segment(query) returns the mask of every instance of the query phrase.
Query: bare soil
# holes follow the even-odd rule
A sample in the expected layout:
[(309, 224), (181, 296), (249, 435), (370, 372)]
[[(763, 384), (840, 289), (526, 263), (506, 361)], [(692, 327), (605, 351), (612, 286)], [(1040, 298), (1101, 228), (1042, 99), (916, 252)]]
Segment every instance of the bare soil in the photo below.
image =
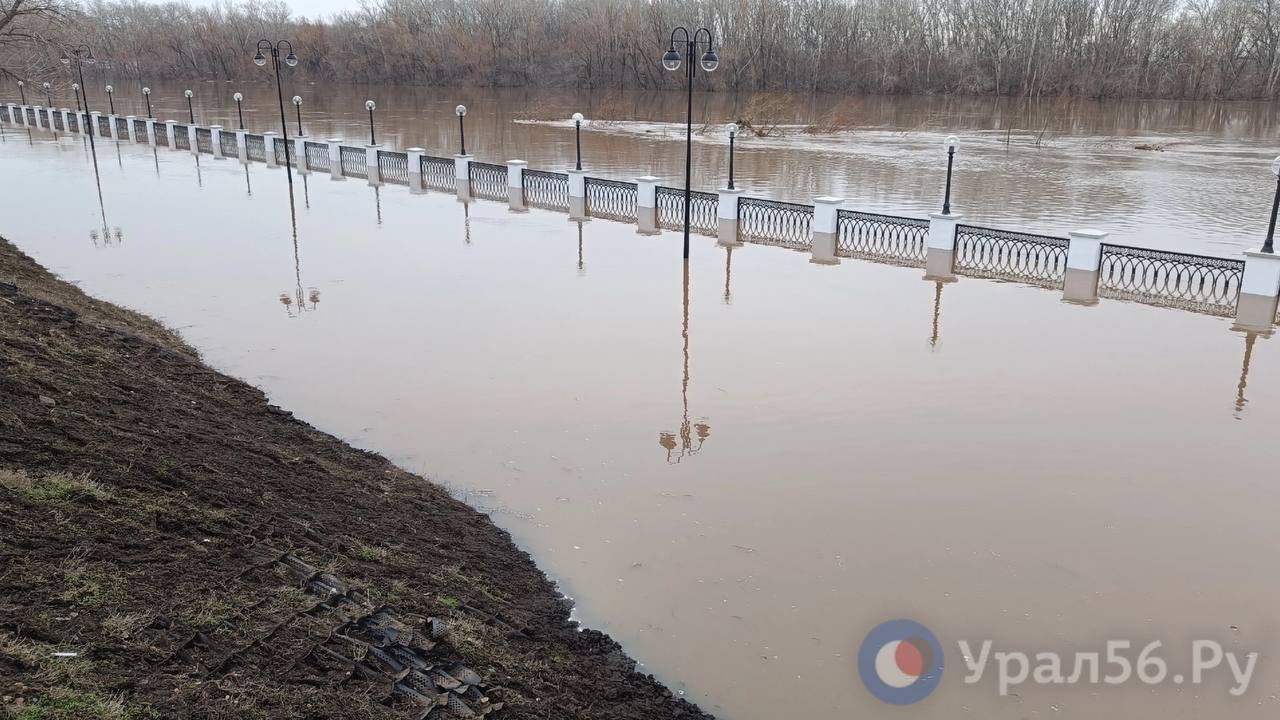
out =
[(486, 718), (664, 720), (709, 718), (643, 674), (610, 637), (575, 625), (559, 592), (502, 529), (437, 486), (311, 427), (269, 403), (261, 391), (210, 369), (181, 339), (151, 319), (91, 298), (48, 273), (4, 240), (0, 240), (0, 716), (24, 720), (170, 718), (445, 718), (484, 714)]

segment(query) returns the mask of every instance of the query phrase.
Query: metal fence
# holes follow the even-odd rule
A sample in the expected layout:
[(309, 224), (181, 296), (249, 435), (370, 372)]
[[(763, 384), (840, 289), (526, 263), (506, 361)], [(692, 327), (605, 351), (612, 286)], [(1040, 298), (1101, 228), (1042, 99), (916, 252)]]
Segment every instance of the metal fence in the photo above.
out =
[(815, 209), (811, 206), (745, 197), (738, 199), (739, 234), (744, 241), (777, 246), (806, 251), (812, 247), (812, 223)]
[(363, 148), (359, 148), (347, 146), (340, 146), (340, 164), (343, 175), (358, 177), (367, 177), (366, 153)]
[(523, 195), (525, 204), (531, 207), (554, 210), (568, 210), (569, 204), (568, 175), (564, 173), (525, 169), (523, 171)]
[(98, 134), (102, 137), (109, 137), (111, 133), (111, 127), (110, 118), (106, 116), (98, 115)]
[(379, 174), (383, 181), (403, 185), (409, 185), (408, 164), (408, 154), (403, 152), (377, 150), (377, 155)]
[(291, 143), (278, 136), (273, 143), (273, 148), (276, 164), (282, 166), (286, 164), (296, 166), (295, 148), (291, 146)]
[(135, 118), (133, 126), (135, 138), (144, 143), (147, 139), (147, 122), (144, 120)]
[[(225, 157), (238, 157), (239, 153), (239, 145), (236, 133), (224, 131), (220, 133), (219, 140), (221, 154)], [(157, 125), (157, 129), (161, 126)]]
[(1016, 281), (1053, 288), (1060, 287), (1065, 276), (1068, 242), (1066, 238), (963, 225), (957, 225), (953, 268), (958, 273), (973, 276)]
[(249, 160), (264, 162), (266, 161), (266, 153), (264, 136), (250, 133), (246, 135), (246, 155)]
[(197, 151), (204, 153), (212, 153), (212, 133), (208, 128), (196, 127), (196, 133)]
[(836, 256), (869, 259), (913, 266), (923, 266), (927, 255), (928, 220), (845, 210), (839, 210), (837, 217), (837, 235)]
[[(718, 227), (717, 215), (718, 203), (718, 196), (714, 193), (690, 191), (690, 230), (705, 234), (716, 234)], [(658, 226), (669, 229), (682, 229), (684, 221), (684, 190), (659, 185), (656, 189), (657, 221)]]
[(117, 138), (126, 138), (129, 134), (128, 119), (124, 117), (116, 117), (116, 134)]
[(1212, 257), (1116, 245), (1102, 244), (1098, 290), (1100, 296), (1175, 307), (1202, 312), (1226, 315), (1234, 311), (1239, 296), (1244, 267), (1243, 260)]
[(583, 179), (587, 212), (590, 216), (629, 222), (633, 222), (637, 219), (638, 187), (636, 183), (587, 177)]
[(68, 117), (69, 130), (73, 132), (81, 132), (80, 112), (68, 114)]
[(331, 171), (329, 149), (328, 144), (309, 141), (304, 141), (306, 157), (307, 167), (312, 170), (325, 171)]
[(455, 163), (453, 159), (433, 156), (423, 155), (420, 164), (420, 169), (423, 176), (423, 182), (425, 187), (446, 192), (454, 192), (457, 188), (455, 169)]
[(179, 124), (174, 124), (175, 142), (175, 148), (182, 150), (190, 150), (190, 139), (188, 126)]
[(508, 171), (506, 166), (495, 164), (471, 161), (468, 168), (471, 193), (478, 197), (495, 200), (504, 200), (508, 199), (507, 184)]

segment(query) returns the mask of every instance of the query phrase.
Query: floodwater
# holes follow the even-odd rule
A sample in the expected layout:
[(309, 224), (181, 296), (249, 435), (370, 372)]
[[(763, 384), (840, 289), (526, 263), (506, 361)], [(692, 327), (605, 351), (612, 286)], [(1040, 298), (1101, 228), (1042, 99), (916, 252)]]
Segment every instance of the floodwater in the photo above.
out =
[[(1, 234), (92, 294), (150, 313), (179, 330), (214, 366), (262, 387), (271, 399), (309, 422), (447, 486), (495, 518), (575, 599), (582, 622), (610, 633), (674, 690), (728, 720), (816, 717), (1168, 719), (1276, 717), (1280, 702), (1276, 663), (1280, 487), (1272, 481), (1280, 406), (1275, 339), (1233, 331), (1229, 319), (1108, 300), (1091, 308), (1062, 302), (1061, 292), (971, 278), (940, 286), (913, 269), (848, 260), (833, 268), (810, 264), (805, 254), (751, 244), (730, 251), (696, 235), (686, 269), (675, 232), (641, 237), (632, 226), (598, 219), (579, 224), (553, 212), (510, 213), (504, 204), (312, 176), (295, 180), (293, 210), (283, 170), (103, 140), (98, 150), (102, 205), (84, 142), (6, 130), (0, 156), (10, 182), (0, 200)], [(1231, 698), (1225, 665), (1199, 685), (1022, 685), (1002, 698), (991, 675), (970, 686), (956, 642), (989, 640), (1001, 651), (1105, 652), (1107, 641), (1161, 642), (1172, 669), (1186, 674), (1193, 640), (1216, 640), (1232, 651), (1262, 655), (1248, 692)], [(940, 689), (918, 705), (894, 709), (871, 697), (857, 677), (857, 648), (871, 627), (898, 616), (920, 621), (940, 638), (947, 661)], [(545, 128), (508, 131), (567, 138)]]
[[(727, 177), (726, 122), (765, 118), (780, 125), (775, 136), (741, 136), (736, 145), (735, 182), (753, 195), (805, 203), (822, 194), (845, 198), (849, 207), (865, 211), (921, 216), (940, 210), (946, 169), (943, 141), (951, 133), (960, 138), (952, 206), (972, 222), (1058, 235), (1083, 227), (1110, 231), (1116, 243), (1228, 256), (1262, 244), (1276, 183), (1267, 167), (1280, 149), (1280, 106), (1264, 103), (1050, 100), (1029, 103), (999, 98), (797, 97), (696, 95), (693, 121), (698, 132), (693, 186), (707, 191), (723, 186)], [(291, 135), (298, 127), (292, 95), (303, 97), (302, 128), (310, 135), (368, 142), (367, 98), (376, 99), (376, 140), (401, 149), (418, 145), (436, 154), (454, 154), (460, 147), (455, 105), (466, 104), (467, 149), (487, 163), (523, 158), (539, 170), (572, 168), (575, 138), (568, 117), (578, 110), (590, 119), (583, 132), (584, 167), (605, 177), (627, 180), (650, 173), (673, 185), (683, 184), (685, 95), (678, 93), (607, 93), (586, 94), (441, 88), (288, 85), (283, 96)], [(279, 130), (280, 114), (273, 85), (208, 82), (192, 85), (196, 120), (238, 127), (233, 92), (243, 92), (245, 126), (256, 131)], [(186, 120), (188, 113), (182, 85), (153, 84), (151, 100), (156, 118)], [(143, 97), (125, 81), (116, 81), (116, 111), (145, 116)], [(106, 109), (102, 92), (94, 91), (93, 108)], [(1164, 151), (1134, 149), (1139, 145), (1163, 147)]]

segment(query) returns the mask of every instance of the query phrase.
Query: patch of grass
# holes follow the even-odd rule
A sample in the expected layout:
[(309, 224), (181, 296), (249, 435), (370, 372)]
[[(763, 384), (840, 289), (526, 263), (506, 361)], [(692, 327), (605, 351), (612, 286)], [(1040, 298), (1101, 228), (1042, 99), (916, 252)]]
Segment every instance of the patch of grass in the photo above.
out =
[(383, 561), (390, 555), (390, 551), (387, 547), (378, 545), (372, 545), (361, 542), (357, 543), (351, 554), (354, 558), (369, 562), (379, 562)]
[(459, 609), (462, 605), (461, 601), (452, 597), (444, 595), (437, 595), (436, 598), (439, 603), (451, 609)]
[(141, 613), (124, 614), (120, 613), (112, 613), (103, 621), (102, 626), (105, 633), (112, 637), (122, 641), (130, 639), (133, 635), (151, 623), (154, 616)]
[(0, 469), (0, 485), (39, 505), (60, 505), (84, 497), (100, 501), (109, 499), (113, 496), (110, 490), (90, 478), (88, 474), (74, 475), (63, 473), (49, 473), (40, 478), (33, 478), (21, 470)]
[(117, 604), (125, 598), (125, 580), (111, 563), (88, 561), (89, 550), (83, 549), (71, 552), (59, 565), (59, 570), (64, 586), (62, 599), (70, 604), (89, 607), (98, 607)]
[(460, 653), (467, 662), (498, 669), (511, 674), (519, 674), (526, 677), (543, 675), (551, 670), (550, 663), (540, 655), (525, 656), (515, 652), (503, 634), (496, 628), (464, 615), (454, 615), (449, 620), (448, 631), (445, 640)]
[(499, 590), (480, 578), (463, 573), (461, 567), (454, 565), (442, 567), (433, 573), (434, 578), (457, 585), (461, 585), (490, 599), (505, 605), (511, 604), (511, 595)]
[(211, 630), (218, 628), (239, 617), (241, 613), (237, 604), (222, 596), (214, 594), (200, 600), (184, 613), (184, 619), (188, 620), (194, 627)]
[(123, 698), (119, 696), (105, 696), (60, 688), (36, 699), (33, 703), (22, 708), (14, 716), (15, 720), (86, 720), (90, 718), (97, 720), (125, 720), (129, 718)]
[(53, 653), (67, 649), (20, 638), (0, 631), (0, 657), (26, 670), (26, 675), (37, 681), (65, 685), (71, 683), (78, 683), (84, 678), (92, 675), (92, 663), (80, 655), (73, 657), (56, 657)]

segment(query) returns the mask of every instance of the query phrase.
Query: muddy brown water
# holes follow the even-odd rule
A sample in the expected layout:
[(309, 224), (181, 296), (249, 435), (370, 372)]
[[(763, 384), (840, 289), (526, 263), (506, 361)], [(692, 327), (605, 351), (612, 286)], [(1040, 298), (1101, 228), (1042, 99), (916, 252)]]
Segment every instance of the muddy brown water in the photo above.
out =
[[(96, 295), (148, 313), (177, 328), (218, 368), (249, 380), (304, 419), (441, 483), (495, 517), (576, 600), (583, 622), (608, 632), (676, 691), (725, 718), (852, 717), (1272, 718), (1277, 713), (1277, 503), (1280, 493), (1271, 479), (1280, 414), (1275, 339), (1233, 332), (1230, 320), (1115, 301), (1080, 308), (1043, 289), (968, 278), (940, 287), (912, 269), (847, 260), (837, 267), (814, 266), (803, 254), (750, 245), (730, 251), (697, 237), (686, 276), (676, 233), (640, 237), (632, 226), (538, 211), (513, 216), (503, 205), (312, 176), (296, 184), (296, 242), (283, 171), (125, 144), (100, 147), (103, 204), (99, 207), (87, 148), (81, 142), (6, 131), (0, 158), (11, 181), (1, 201), (6, 236), (49, 267)], [(1023, 686), (1001, 698), (990, 678), (970, 686), (955, 642), (993, 639), (997, 650), (1102, 652), (1108, 640), (1164, 641), (1168, 662), (1185, 673), (1192, 639), (1218, 639), (1231, 650), (1262, 653), (1253, 684), (1242, 698), (1229, 697), (1224, 668), (1200, 686)], [(856, 675), (857, 646), (873, 625), (898, 616), (921, 621), (943, 642), (947, 665), (940, 689), (919, 705), (892, 709), (869, 696)], [(484, 159), (520, 154), (537, 164), (531, 138), (559, 138), (561, 166), (571, 139), (564, 129), (489, 121), (517, 140)], [(1229, 186), (1240, 178), (1193, 163), (1190, 176), (1139, 171), (1162, 189)], [(608, 161), (622, 165), (626, 152), (667, 164), (678, 151), (670, 141), (622, 139)], [(1239, 151), (1241, 172), (1265, 172), (1263, 143), (1235, 138)], [(780, 148), (771, 152), (799, 167), (818, 161)], [(1228, 125), (1181, 131), (1226, 137)], [(1132, 162), (1165, 162), (1173, 151)], [(996, 211), (1013, 215), (1014, 195)], [(1160, 193), (1130, 184), (1145, 199)]]

